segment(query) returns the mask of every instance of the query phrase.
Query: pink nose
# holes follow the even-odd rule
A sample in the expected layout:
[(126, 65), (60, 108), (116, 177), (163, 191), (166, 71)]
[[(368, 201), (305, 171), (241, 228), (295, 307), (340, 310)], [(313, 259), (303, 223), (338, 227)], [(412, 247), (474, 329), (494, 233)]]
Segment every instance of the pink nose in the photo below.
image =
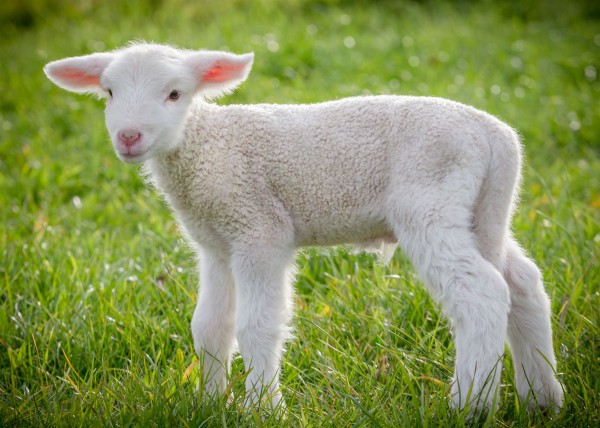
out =
[(141, 140), (142, 135), (139, 131), (135, 130), (125, 130), (118, 133), (118, 137), (121, 144), (128, 148), (133, 146)]

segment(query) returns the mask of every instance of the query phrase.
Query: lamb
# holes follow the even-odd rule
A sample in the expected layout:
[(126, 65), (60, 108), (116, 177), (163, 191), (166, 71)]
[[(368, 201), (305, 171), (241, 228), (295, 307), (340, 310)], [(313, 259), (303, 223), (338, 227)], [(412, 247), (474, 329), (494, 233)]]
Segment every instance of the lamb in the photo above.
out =
[(106, 125), (118, 158), (130, 164), (142, 163), (154, 186), (162, 192), (200, 258), (200, 293), (191, 323), (195, 349), (202, 363), (205, 389), (209, 395), (222, 394), (226, 388), (227, 371), (236, 340), (247, 370), (246, 387), (249, 405), (284, 406), (279, 384), (280, 362), (289, 330), (295, 250), (299, 247), (348, 243), (391, 250), (400, 245), (453, 325), (456, 341), (455, 373), (450, 391), (453, 405), (484, 412), (497, 398), (504, 345), (507, 340), (514, 360), (517, 393), (530, 406), (561, 408), (564, 390), (556, 378), (556, 365), (551, 336), (550, 307), (539, 269), (511, 235), (510, 222), (515, 207), (521, 167), (521, 141), (513, 129), (492, 116), (460, 103), (433, 97), (391, 96), (356, 97), (309, 105), (215, 105), (210, 100), (234, 90), (249, 74), (254, 54), (239, 55), (216, 51), (195, 51), (148, 43), (133, 43), (121, 49), (50, 62), (44, 69), (49, 79), (62, 88), (77, 93), (93, 93), (106, 98)]

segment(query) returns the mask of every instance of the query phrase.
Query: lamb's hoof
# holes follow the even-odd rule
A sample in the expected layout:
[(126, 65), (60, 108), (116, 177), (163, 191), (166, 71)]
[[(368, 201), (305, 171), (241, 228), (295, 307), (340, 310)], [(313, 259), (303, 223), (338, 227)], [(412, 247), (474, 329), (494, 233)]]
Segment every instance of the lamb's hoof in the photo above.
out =
[(563, 406), (564, 392), (562, 387), (557, 381), (551, 388), (528, 395), (526, 399), (528, 412), (531, 413), (538, 411), (546, 416), (550, 416), (558, 414)]

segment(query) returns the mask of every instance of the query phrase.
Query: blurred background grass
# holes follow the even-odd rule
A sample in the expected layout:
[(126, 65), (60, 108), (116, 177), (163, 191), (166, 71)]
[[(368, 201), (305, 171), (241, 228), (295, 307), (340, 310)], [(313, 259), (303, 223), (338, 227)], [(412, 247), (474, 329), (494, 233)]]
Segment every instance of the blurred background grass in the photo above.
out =
[[(314, 102), (354, 95), (383, 93), (445, 96), (487, 110), (517, 128), (523, 136), (527, 158), (521, 208), (515, 219), (516, 234), (544, 270), (553, 310), (560, 373), (568, 391), (566, 408), (558, 418), (528, 417), (516, 400), (507, 359), (502, 411), (487, 420), (491, 426), (599, 426), (600, 333), (600, 270), (598, 262), (600, 239), (600, 80), (600, 9), (597, 2), (510, 1), (241, 1), (122, 1), (24, 0), (0, 3), (0, 236), (3, 256), (0, 275), (0, 425), (231, 425), (262, 424), (261, 420), (246, 419), (234, 403), (230, 408), (209, 405), (194, 395), (194, 386), (183, 377), (195, 364), (189, 326), (196, 290), (193, 260), (168, 210), (138, 176), (136, 168), (121, 164), (113, 155), (103, 123), (102, 102), (61, 91), (44, 78), (41, 67), (50, 60), (116, 48), (136, 38), (186, 47), (256, 52), (254, 70), (239, 90), (219, 103)], [(265, 419), (265, 425), (455, 426), (463, 420), (446, 407), (446, 394), (453, 363), (450, 330), (399, 251), (388, 269), (375, 264), (370, 256), (315, 250), (305, 250), (298, 256), (297, 334), (284, 361), (283, 383), (290, 414), (286, 422)], [(236, 358), (233, 374), (238, 395), (242, 364)]]

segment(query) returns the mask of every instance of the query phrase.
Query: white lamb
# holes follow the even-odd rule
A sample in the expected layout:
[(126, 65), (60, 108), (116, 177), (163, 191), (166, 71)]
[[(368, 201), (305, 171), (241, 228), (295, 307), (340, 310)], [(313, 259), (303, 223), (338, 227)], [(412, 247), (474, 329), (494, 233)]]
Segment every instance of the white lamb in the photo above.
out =
[(549, 303), (538, 267), (527, 257), (512, 236), (509, 226), (514, 207), (521, 168), (521, 146), (516, 132), (496, 118), (468, 106), (438, 98), (401, 96), (358, 97), (311, 105), (242, 105), (218, 106), (206, 101), (235, 89), (248, 76), (254, 54), (236, 55), (224, 52), (182, 50), (162, 45), (137, 43), (118, 50), (49, 62), (44, 71), (61, 88), (78, 93), (90, 92), (106, 97), (106, 124), (118, 157), (129, 164), (143, 162), (155, 186), (162, 191), (200, 256), (200, 292), (191, 325), (196, 351), (201, 358), (206, 388), (211, 395), (225, 392), (227, 370), (236, 339), (247, 370), (246, 388), (252, 404), (281, 405), (278, 379), (282, 354), (290, 320), (294, 255), (297, 247), (346, 243), (401, 246), (452, 322), (456, 338), (456, 367), (451, 391), (453, 402), (458, 408), (488, 409), (497, 397), (505, 340), (511, 348), (519, 396), (532, 407), (561, 406), (564, 393), (555, 376), (556, 363), (552, 345)]

